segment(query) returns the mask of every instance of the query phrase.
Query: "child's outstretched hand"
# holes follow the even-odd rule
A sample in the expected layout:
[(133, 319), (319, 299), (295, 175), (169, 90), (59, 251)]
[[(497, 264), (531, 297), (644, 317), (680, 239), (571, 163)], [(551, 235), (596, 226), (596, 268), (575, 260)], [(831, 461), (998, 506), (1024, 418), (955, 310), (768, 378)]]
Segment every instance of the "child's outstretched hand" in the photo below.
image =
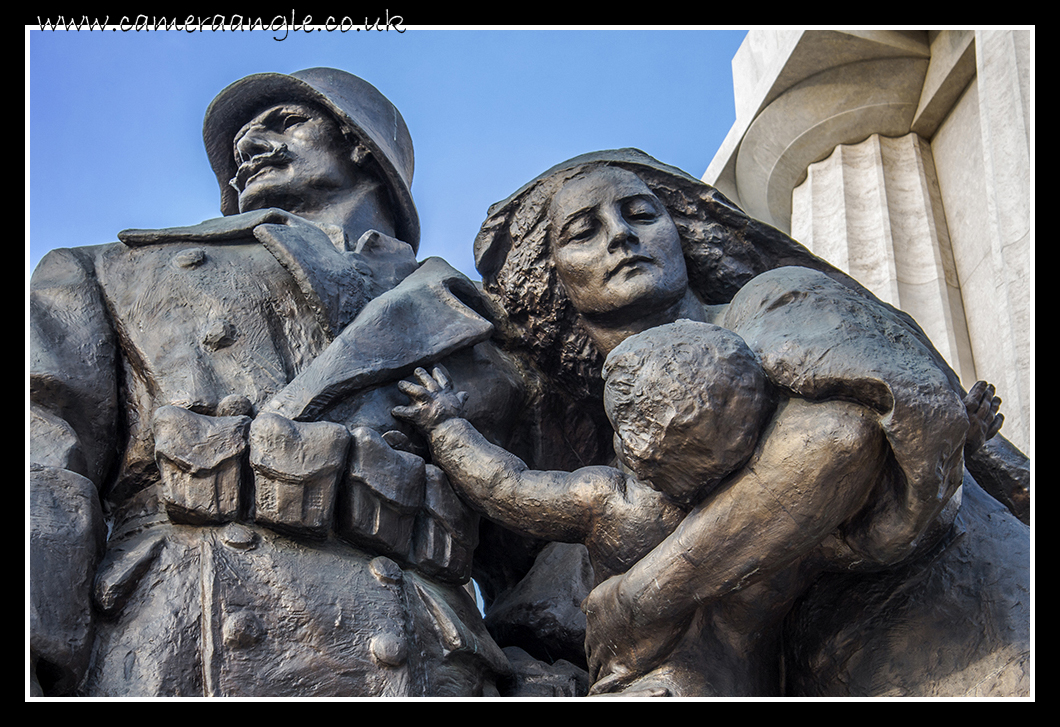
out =
[(449, 376), (445, 369), (439, 365), (434, 368), (433, 375), (422, 368), (417, 368), (413, 375), (420, 383), (408, 380), (398, 382), (398, 388), (410, 398), (410, 405), (392, 408), (393, 416), (409, 421), (424, 431), (429, 432), (449, 419), (462, 417), (465, 403), (468, 397), (466, 392), (453, 390)]

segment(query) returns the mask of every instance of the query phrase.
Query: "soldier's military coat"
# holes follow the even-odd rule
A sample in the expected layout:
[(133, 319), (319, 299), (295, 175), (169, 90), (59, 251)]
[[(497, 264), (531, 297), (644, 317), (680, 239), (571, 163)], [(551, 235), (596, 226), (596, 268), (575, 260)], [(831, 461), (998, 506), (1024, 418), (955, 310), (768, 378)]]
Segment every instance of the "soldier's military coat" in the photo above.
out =
[(355, 242), (280, 210), (263, 210), (181, 229), (123, 232), (120, 243), (50, 252), (33, 275), (31, 298), (32, 657), (44, 688), (70, 691), (87, 674), (79, 690), (88, 695), (349, 695), (488, 694), (508, 667), (464, 588), (478, 523), (452, 496), (439, 472), (425, 465), (390, 409), (406, 402), (395, 383), (417, 366), (444, 361), (460, 388), (469, 390), (471, 415), (498, 440), (521, 395), (519, 380), (487, 340), (492, 326), (471, 308), (476, 293), (470, 282), (437, 258), (418, 264), (409, 245), (371, 231)]

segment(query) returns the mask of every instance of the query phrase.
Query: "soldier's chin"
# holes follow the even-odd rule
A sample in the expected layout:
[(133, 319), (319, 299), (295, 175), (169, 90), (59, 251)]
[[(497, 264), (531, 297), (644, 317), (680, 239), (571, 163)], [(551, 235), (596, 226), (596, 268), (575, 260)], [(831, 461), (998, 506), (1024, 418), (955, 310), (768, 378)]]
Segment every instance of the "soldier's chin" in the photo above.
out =
[(239, 209), (241, 213), (272, 207), (286, 209), (285, 200), (289, 197), (280, 190), (263, 185), (258, 185), (251, 183), (238, 195)]

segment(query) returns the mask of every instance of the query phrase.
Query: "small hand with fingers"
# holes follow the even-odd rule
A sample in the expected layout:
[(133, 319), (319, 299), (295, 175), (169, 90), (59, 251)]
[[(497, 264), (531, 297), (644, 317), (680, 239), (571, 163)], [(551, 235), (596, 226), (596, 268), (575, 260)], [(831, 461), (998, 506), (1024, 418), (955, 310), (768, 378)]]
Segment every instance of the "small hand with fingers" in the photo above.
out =
[(410, 405), (396, 407), (391, 411), (395, 417), (411, 422), (423, 430), (429, 432), (447, 420), (463, 417), (464, 405), (468, 397), (467, 392), (453, 390), (450, 378), (447, 371), (440, 365), (434, 368), (433, 373), (428, 373), (424, 368), (417, 368), (413, 374), (418, 383), (408, 380), (398, 382), (398, 388), (410, 398)]
[(969, 391), (964, 400), (969, 420), (969, 430), (966, 441), (965, 450), (966, 455), (974, 452), (999, 432), (1005, 417), (998, 412), (1002, 400), (995, 395), (995, 387), (985, 381), (977, 381)]

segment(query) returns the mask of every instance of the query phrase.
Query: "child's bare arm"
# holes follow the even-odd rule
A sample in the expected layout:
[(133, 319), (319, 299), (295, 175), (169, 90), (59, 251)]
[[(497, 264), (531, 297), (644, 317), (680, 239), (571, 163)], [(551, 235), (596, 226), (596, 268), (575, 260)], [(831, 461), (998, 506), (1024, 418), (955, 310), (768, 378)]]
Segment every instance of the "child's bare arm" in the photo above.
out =
[(412, 422), (427, 435), (434, 462), (445, 471), (455, 489), (474, 507), (491, 519), (531, 536), (566, 542), (585, 542), (592, 534), (609, 498), (624, 490), (623, 476), (618, 471), (604, 467), (583, 468), (573, 473), (531, 470), (521, 459), (487, 441), (462, 415), (465, 392), (455, 392), (444, 369), (436, 367), (433, 375), (420, 368), (414, 373), (416, 381), (401, 381), (398, 386), (410, 398), (410, 405), (393, 409), (394, 416)]

